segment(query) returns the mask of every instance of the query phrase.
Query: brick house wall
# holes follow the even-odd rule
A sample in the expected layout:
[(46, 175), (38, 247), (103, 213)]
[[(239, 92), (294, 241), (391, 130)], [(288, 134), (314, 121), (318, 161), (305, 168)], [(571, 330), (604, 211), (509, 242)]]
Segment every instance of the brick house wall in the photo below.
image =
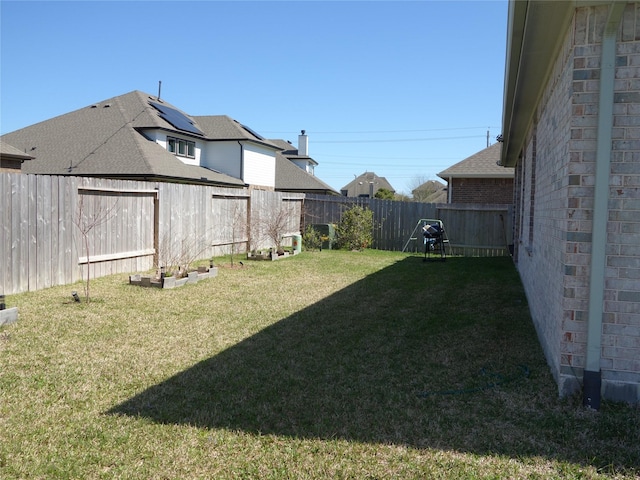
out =
[(516, 167), (514, 196), (516, 213), (514, 221), (515, 258), (527, 295), (532, 316), (551, 370), (558, 384), (560, 396), (571, 394), (580, 389), (586, 360), (592, 228), (607, 229), (607, 240), (604, 303), (600, 362), (603, 398), (640, 402), (640, 40), (640, 3), (626, 6), (617, 41), (613, 144), (609, 184), (608, 220), (606, 225), (593, 225), (593, 216), (602, 33), (608, 12), (607, 5), (577, 8), (571, 26), (564, 37), (536, 110), (520, 159)]
[(452, 178), (450, 188), (452, 188), (451, 203), (470, 203), (493, 204), (511, 204), (513, 201), (514, 183), (512, 178)]

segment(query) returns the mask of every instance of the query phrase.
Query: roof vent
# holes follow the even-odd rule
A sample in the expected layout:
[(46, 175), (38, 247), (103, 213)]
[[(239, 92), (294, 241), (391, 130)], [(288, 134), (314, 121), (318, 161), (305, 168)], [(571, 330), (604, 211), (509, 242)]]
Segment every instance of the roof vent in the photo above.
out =
[(111, 107), (111, 104), (108, 103), (104, 105), (103, 108), (107, 108)]
[(98, 104), (94, 104), (89, 107), (91, 108), (97, 108), (98, 106)]

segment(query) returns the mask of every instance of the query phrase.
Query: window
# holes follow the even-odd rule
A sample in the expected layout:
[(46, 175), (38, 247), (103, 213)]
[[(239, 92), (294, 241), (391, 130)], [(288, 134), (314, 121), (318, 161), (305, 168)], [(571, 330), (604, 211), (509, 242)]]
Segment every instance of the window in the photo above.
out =
[(177, 155), (191, 158), (195, 158), (195, 142), (177, 138), (171, 137), (167, 137), (167, 150)]

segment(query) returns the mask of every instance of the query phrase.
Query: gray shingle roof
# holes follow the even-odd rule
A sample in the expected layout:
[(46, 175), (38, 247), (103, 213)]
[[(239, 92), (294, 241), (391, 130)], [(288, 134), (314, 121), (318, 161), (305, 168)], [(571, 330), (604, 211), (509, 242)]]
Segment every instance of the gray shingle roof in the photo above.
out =
[(143, 92), (133, 91), (4, 135), (1, 139), (23, 151), (33, 151), (35, 158), (23, 165), (23, 173), (133, 178), (162, 179), (235, 186), (243, 186), (244, 182), (236, 178), (198, 166), (186, 165), (161, 146), (144, 136), (144, 130), (160, 128), (186, 135), (159, 116), (158, 111), (148, 103), (157, 99)]
[(295, 147), (288, 141), (281, 139), (270, 139), (269, 141), (275, 145), (279, 147), (284, 155), (297, 155), (298, 149)]
[(500, 159), (502, 143), (496, 143), (457, 163), (436, 175), (446, 180), (449, 178), (514, 178), (514, 169), (498, 166), (497, 163)]
[(261, 137), (246, 126), (226, 115), (214, 115), (212, 116), (194, 116), (190, 118), (195, 120), (197, 125), (205, 135), (208, 140), (242, 140), (255, 142), (275, 149), (280, 150), (279, 146), (274, 144), (270, 141)]
[(331, 187), (316, 177), (308, 173), (293, 163), (281, 153), (276, 153), (276, 174), (275, 189), (278, 191), (303, 192), (325, 194), (337, 194), (337, 192)]

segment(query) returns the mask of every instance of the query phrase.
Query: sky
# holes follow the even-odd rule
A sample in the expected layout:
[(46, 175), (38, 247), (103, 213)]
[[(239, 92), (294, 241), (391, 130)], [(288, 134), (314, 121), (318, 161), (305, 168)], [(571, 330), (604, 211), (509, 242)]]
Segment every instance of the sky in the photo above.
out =
[(296, 147), (301, 129), (308, 134), (309, 154), (318, 164), (314, 174), (337, 191), (364, 172), (372, 172), (388, 181), (397, 192), (408, 194), (424, 180), (440, 180), (438, 173), (494, 143), (501, 131), (508, 0), (318, 1), (156, 1), (61, 1), (0, 0), (0, 135), (136, 90), (157, 96), (161, 84), (161, 98), (190, 115), (228, 115), (267, 138), (290, 140)]

